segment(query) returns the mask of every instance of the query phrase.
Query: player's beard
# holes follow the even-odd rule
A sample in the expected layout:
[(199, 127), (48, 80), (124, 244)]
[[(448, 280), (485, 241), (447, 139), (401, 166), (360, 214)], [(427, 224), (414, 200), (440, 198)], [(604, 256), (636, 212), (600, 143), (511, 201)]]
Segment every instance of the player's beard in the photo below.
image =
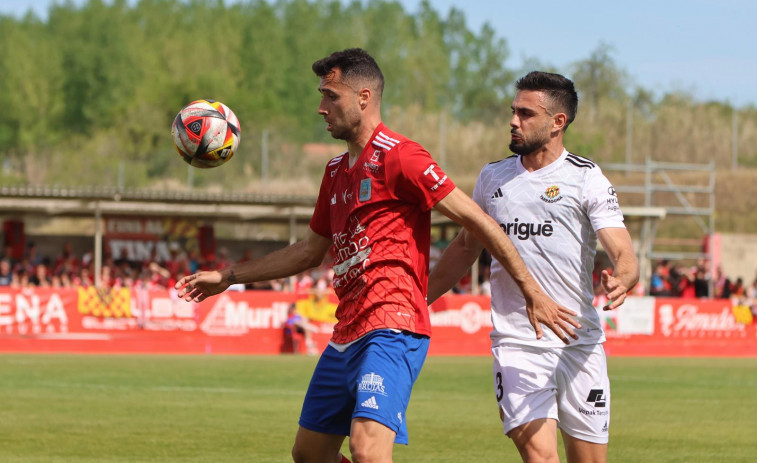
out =
[(338, 125), (336, 123), (332, 123), (332, 127), (331, 134), (332, 138), (349, 142), (356, 133), (361, 122), (359, 111), (346, 111), (342, 119), (344, 122)]
[(522, 133), (515, 131), (511, 131), (511, 134), (516, 134), (520, 139), (519, 143), (513, 140), (509, 143), (509, 148), (513, 153), (524, 156), (528, 155), (537, 151), (544, 147), (550, 140), (550, 123), (548, 120), (542, 128), (534, 132), (531, 136), (527, 137)]

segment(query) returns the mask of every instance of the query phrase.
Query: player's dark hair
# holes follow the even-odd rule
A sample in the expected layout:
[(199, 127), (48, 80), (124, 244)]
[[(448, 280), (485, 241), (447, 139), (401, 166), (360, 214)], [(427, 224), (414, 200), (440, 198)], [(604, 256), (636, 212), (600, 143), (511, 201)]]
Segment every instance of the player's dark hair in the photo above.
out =
[(334, 68), (339, 68), (342, 74), (344, 80), (356, 80), (362, 82), (368, 81), (374, 85), (374, 89), (380, 98), (383, 92), (384, 82), (384, 77), (377, 63), (365, 50), (358, 48), (353, 48), (335, 52), (328, 56), (313, 63), (312, 68), (313, 72), (319, 77), (323, 77), (330, 73)]
[(559, 74), (536, 71), (532, 71), (517, 81), (515, 85), (517, 90), (540, 91), (544, 93), (548, 100), (548, 111), (553, 113), (562, 112), (566, 114), (567, 120), (564, 130), (566, 130), (568, 126), (575, 118), (577, 112), (578, 100), (578, 96), (573, 83), (571, 80)]

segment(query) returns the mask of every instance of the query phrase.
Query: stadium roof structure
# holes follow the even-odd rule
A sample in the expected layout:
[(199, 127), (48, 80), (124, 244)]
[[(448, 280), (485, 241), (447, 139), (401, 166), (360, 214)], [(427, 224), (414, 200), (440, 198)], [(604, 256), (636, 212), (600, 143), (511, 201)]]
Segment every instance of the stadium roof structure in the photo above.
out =
[[(21, 187), (0, 186), (0, 215), (8, 216), (83, 217), (98, 219), (103, 216), (166, 217), (178, 217), (237, 222), (248, 222), (289, 224), (289, 243), (296, 242), (296, 225), (310, 222), (316, 200), (315, 196), (233, 193), (213, 193), (194, 191), (166, 191), (139, 189), (123, 189), (111, 187)], [(642, 275), (648, 274), (651, 267), (650, 259), (658, 221), (665, 218), (667, 211), (666, 207), (623, 207), (623, 212), (627, 219), (641, 220), (644, 225), (638, 240)], [(446, 231), (460, 226), (434, 210), (432, 214), (432, 224)], [(94, 243), (97, 263), (102, 244), (102, 228), (96, 219)]]
[(210, 218), (234, 221), (284, 222), (309, 220), (316, 200), (315, 196), (225, 193), (210, 193), (194, 191), (178, 191), (136, 190), (101, 187), (0, 187), (0, 214), (36, 214), (48, 216), (91, 217), (101, 214), (123, 216), (156, 216)]

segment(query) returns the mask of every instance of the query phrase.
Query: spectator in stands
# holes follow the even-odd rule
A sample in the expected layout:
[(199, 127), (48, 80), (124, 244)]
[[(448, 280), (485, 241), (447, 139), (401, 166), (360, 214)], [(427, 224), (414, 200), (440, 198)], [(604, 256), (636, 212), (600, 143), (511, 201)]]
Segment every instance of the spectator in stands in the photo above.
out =
[(713, 276), (713, 280), (714, 298), (725, 298), (730, 297), (730, 281), (723, 272), (722, 267), (719, 266), (715, 268)]
[(129, 273), (131, 269), (136, 269), (136, 263), (132, 261), (129, 257), (129, 251), (127, 247), (120, 248), (120, 253), (118, 257), (113, 261), (113, 265), (117, 268), (120, 273), (124, 274)]
[(682, 266), (677, 266), (676, 269), (677, 278), (676, 287), (676, 296), (683, 298), (696, 298), (695, 281), (695, 276), (696, 268), (689, 268)]
[(29, 275), (24, 269), (20, 269), (20, 270), (13, 272), (13, 277), (11, 287), (18, 288), (25, 288), (29, 286)]
[(453, 286), (451, 290), (453, 294), (464, 295), (471, 294), (472, 290), (472, 275), (470, 269), (468, 269), (464, 276)]
[(300, 296), (305, 297), (309, 296), (314, 285), (315, 281), (312, 277), (311, 270), (307, 270), (297, 276), (297, 280), (295, 284), (295, 292)]
[(204, 259), (201, 260), (200, 269), (207, 271), (211, 271), (219, 269), (218, 264), (217, 257), (215, 253), (211, 252), (204, 256), (203, 255)]
[(80, 263), (73, 251), (73, 247), (70, 242), (66, 242), (63, 246), (61, 253), (56, 259), (52, 268), (52, 273), (58, 275), (65, 271), (71, 274), (75, 274), (79, 272), (80, 267)]
[(0, 261), (0, 286), (11, 286), (13, 279), (13, 272), (12, 272), (10, 260), (6, 258), (2, 258)]
[(663, 259), (656, 267), (651, 279), (650, 290), (650, 295), (657, 296), (669, 296), (671, 292), (671, 287), (669, 279), (670, 274), (668, 261)]
[(246, 249), (243, 254), (236, 262), (241, 263), (251, 261), (254, 259), (254, 253), (252, 249)]
[(42, 287), (48, 287), (52, 286), (52, 282), (46, 265), (41, 264), (36, 267), (35, 272), (29, 278), (29, 284), (33, 286)]
[(185, 262), (186, 260), (187, 273), (191, 273), (190, 274), (199, 270), (199, 259), (196, 250), (188, 246), (186, 249)]
[(744, 285), (742, 277), (738, 277), (735, 283), (731, 284), (731, 291), (730, 298), (736, 298), (741, 300), (746, 298), (746, 289)]
[(43, 257), (39, 255), (36, 243), (32, 241), (28, 244), (27, 249), (26, 256), (25, 256), (28, 261), (30, 265), (35, 266), (35, 267), (43, 262)]
[(150, 273), (150, 289), (161, 290), (172, 286), (177, 282), (172, 277), (170, 272), (156, 262), (153, 262), (148, 265), (148, 269)]
[(9, 245), (6, 245), (2, 257), (2, 258), (10, 260), (11, 268), (15, 268), (18, 263), (18, 260), (14, 257), (13, 246)]
[(307, 320), (297, 312), (295, 304), (291, 304), (288, 309), (287, 318), (284, 325), (284, 347), (283, 351), (296, 354), (300, 353), (304, 350), (312, 355), (314, 347), (311, 337), (309, 326)]
[(491, 265), (487, 264), (480, 267), (479, 280), (479, 291), (480, 295), (491, 296), (491, 284), (490, 277), (491, 271), (490, 266)]
[(167, 269), (173, 279), (177, 280), (179, 274), (186, 274), (189, 266), (186, 255), (181, 253), (181, 246), (176, 241), (169, 244), (169, 258), (165, 261), (163, 266)]
[(83, 267), (78, 275), (71, 281), (74, 286), (89, 287), (94, 285), (94, 283), (90, 271), (88, 267)]
[(694, 283), (695, 291), (695, 297), (700, 298), (705, 298), (709, 297), (709, 283), (706, 277), (705, 271), (703, 267), (698, 266), (695, 275)]
[(230, 266), (234, 264), (234, 260), (229, 257), (227, 248), (223, 247), (218, 248), (217, 263), (217, 268), (224, 268)]
[(99, 283), (99, 288), (108, 288), (112, 287), (114, 280), (112, 267), (108, 265), (103, 265), (101, 271), (101, 275)]
[(757, 318), (757, 276), (753, 281), (751, 285), (747, 289), (747, 303), (750, 307), (753, 317)]
[[(283, 292), (291, 292), (292, 290), (289, 278), (279, 278), (281, 279), (272, 280), (268, 282), (263, 282), (268, 284), (266, 289), (278, 291)], [(260, 289), (255, 286), (255, 283), (252, 285), (253, 289)]]

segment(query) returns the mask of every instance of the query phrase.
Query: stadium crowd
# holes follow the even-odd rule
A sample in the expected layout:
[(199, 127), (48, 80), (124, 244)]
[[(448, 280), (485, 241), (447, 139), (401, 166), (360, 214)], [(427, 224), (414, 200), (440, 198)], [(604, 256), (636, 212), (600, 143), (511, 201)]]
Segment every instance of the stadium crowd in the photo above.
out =
[[(150, 290), (162, 290), (172, 288), (182, 276), (202, 270), (213, 270), (223, 268), (234, 263), (254, 259), (252, 250), (245, 251), (236, 261), (230, 257), (226, 248), (220, 247), (217, 252), (203, 256), (192, 250), (184, 251), (177, 245), (171, 245), (168, 259), (160, 259), (153, 255), (151, 259), (137, 260), (130, 259), (125, 248), (121, 256), (113, 257), (106, 248), (101, 270), (100, 287), (130, 288), (138, 287)], [(94, 253), (90, 251), (78, 256), (70, 243), (65, 243), (57, 257), (39, 255), (35, 243), (29, 243), (22, 259), (14, 258), (12, 249), (7, 246), (0, 258), (0, 285), (15, 288), (38, 287), (86, 287), (95, 285)], [(246, 289), (271, 290), (304, 293), (330, 289), (334, 272), (327, 263), (319, 267), (300, 274), (296, 278), (271, 281), (251, 285)]]
[[(126, 254), (117, 257), (111, 256), (106, 248), (100, 283), (101, 287), (138, 287), (150, 290), (170, 289), (183, 275), (194, 273), (199, 270), (210, 270), (223, 268), (235, 262), (243, 262), (254, 258), (253, 251), (247, 250), (234, 261), (225, 248), (219, 248), (217, 253), (201, 256), (198, 252), (186, 251), (174, 245), (169, 248), (169, 259), (130, 260)], [(32, 287), (64, 287), (91, 286), (95, 285), (93, 252), (76, 255), (70, 243), (65, 243), (57, 257), (39, 255), (36, 245), (32, 242), (27, 247), (22, 259), (15, 259), (9, 247), (5, 249), (0, 259), (0, 285), (17, 288)], [(742, 277), (731, 279), (718, 267), (711, 272), (706, 262), (700, 261), (695, 266), (663, 260), (656, 263), (649, 285), (649, 295), (663, 297), (702, 298), (730, 298), (736, 303), (750, 307), (757, 316), (757, 277), (747, 286)], [(333, 272), (329, 261), (320, 266), (291, 278), (264, 282), (250, 285), (245, 289), (270, 290), (308, 294), (332, 291)], [(489, 275), (490, 257), (485, 252), (480, 261), (477, 290), (473, 283), (470, 271), (452, 290), (455, 294), (490, 294)], [(438, 243), (432, 246), (430, 255), (432, 268), (445, 243)], [(602, 267), (598, 265), (595, 271), (595, 286), (599, 288), (599, 271)], [(641, 286), (634, 294), (644, 294)], [(710, 286), (714, 290), (710, 297)]]

